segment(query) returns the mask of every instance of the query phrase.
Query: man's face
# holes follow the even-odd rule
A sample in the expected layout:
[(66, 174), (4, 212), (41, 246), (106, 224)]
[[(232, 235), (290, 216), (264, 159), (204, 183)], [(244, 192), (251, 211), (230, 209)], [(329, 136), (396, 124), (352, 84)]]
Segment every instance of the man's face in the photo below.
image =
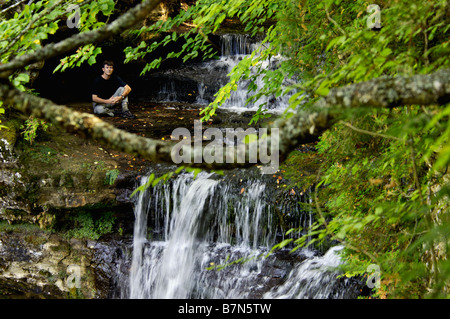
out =
[(104, 65), (103, 69), (102, 69), (105, 75), (106, 75), (110, 76), (113, 72), (114, 68), (112, 67), (114, 66)]

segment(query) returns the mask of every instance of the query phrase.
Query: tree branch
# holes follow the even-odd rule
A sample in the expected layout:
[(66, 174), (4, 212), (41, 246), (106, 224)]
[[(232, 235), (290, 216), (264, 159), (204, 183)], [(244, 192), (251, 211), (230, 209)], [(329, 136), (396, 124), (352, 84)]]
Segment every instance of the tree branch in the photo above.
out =
[[(330, 90), (328, 95), (315, 102), (310, 110), (300, 110), (289, 118), (280, 118), (270, 127), (279, 129), (279, 135), (269, 135), (267, 141), (269, 150), (272, 142), (279, 147), (280, 162), (298, 145), (316, 140), (317, 136), (337, 122), (347, 108), (362, 107), (392, 107), (412, 104), (431, 105), (446, 103), (450, 101), (450, 69), (442, 69), (432, 74), (393, 78), (383, 77)], [(38, 118), (43, 118), (69, 131), (80, 133), (87, 138), (91, 138), (108, 147), (157, 162), (173, 163), (171, 154), (175, 143), (167, 142), (146, 138), (121, 130), (91, 114), (76, 112), (65, 106), (57, 105), (50, 101), (33, 95), (22, 92), (13, 87), (6, 79), (0, 82), (0, 98), (5, 104)], [(259, 155), (259, 149), (247, 147), (243, 150), (226, 147), (224, 154), (225, 161), (208, 163), (204, 161), (188, 165), (208, 169), (227, 169), (239, 167), (247, 167), (255, 164), (247, 161), (256, 149)], [(191, 158), (201, 157), (204, 148), (198, 148), (194, 146), (191, 150)], [(245, 163), (239, 163), (236, 158), (246, 158)], [(232, 163), (227, 159), (235, 159)]]
[(22, 68), (30, 64), (51, 58), (71, 51), (80, 46), (96, 42), (100, 42), (106, 40), (110, 37), (126, 30), (145, 18), (162, 0), (146, 0), (128, 11), (110, 24), (105, 25), (98, 29), (91, 31), (79, 33), (57, 43), (51, 43), (38, 50), (31, 53), (20, 56), (7, 63), (0, 65), (0, 78), (6, 78), (15, 70)]
[(17, 6), (21, 4), (27, 0), (22, 0), (20, 1), (19, 1), (12, 5), (6, 8), (1, 11), (0, 10), (0, 14), (2, 14), (11, 9), (12, 9)]
[(36, 21), (40, 20), (41, 18), (53, 10), (56, 6), (61, 5), (59, 4), (63, 2), (63, 0), (62, 0), (55, 2), (51, 7), (47, 7), (43, 9), (41, 13), (37, 15), (34, 19), (32, 19), (24, 29), (22, 29), (20, 33), (9, 43), (7, 47), (1, 50), (2, 54), (4, 52), (8, 52), (19, 40), (22, 36), (23, 35), (28, 32), (31, 27), (35, 28), (36, 26), (34, 25)]
[[(67, 131), (77, 133), (81, 135), (85, 138), (94, 140), (107, 147), (152, 161), (157, 162), (163, 162), (174, 164), (172, 157), (172, 152), (176, 144), (171, 141), (162, 141), (143, 137), (117, 128), (113, 125), (102, 120), (93, 114), (77, 112), (66, 106), (56, 104), (49, 100), (19, 91), (8, 82), (4, 80), (0, 82), (0, 96), (2, 101), (7, 105), (11, 106), (25, 114), (29, 114), (36, 118), (44, 119), (56, 126), (61, 127)], [(202, 158), (203, 154), (203, 147), (191, 147), (191, 163), (186, 166), (195, 167), (201, 167), (207, 169), (224, 169), (232, 167), (248, 167), (254, 165), (254, 163), (249, 163), (248, 158), (249, 154), (240, 148), (236, 149), (227, 147), (223, 155), (222, 163), (195, 163), (195, 158)], [(239, 163), (237, 158), (245, 158), (245, 162)], [(190, 144), (185, 144), (188, 149)], [(229, 164), (230, 158), (233, 163)]]
[(426, 75), (420, 74), (412, 76), (403, 76), (393, 77), (383, 76), (364, 82), (357, 83), (343, 87), (331, 89), (329, 94), (319, 101), (319, 106), (322, 107), (338, 106), (346, 108), (354, 108), (363, 106), (379, 108), (391, 108), (406, 105), (418, 104), (421, 105), (429, 105), (434, 104), (441, 105), (450, 102), (450, 69), (442, 69)]
[(327, 16), (328, 20), (334, 24), (344, 36), (347, 36), (347, 34), (335, 20), (331, 18), (330, 13), (329, 15), (328, 9), (326, 4), (324, 4), (325, 11)]
[(287, 119), (280, 119), (274, 122), (273, 127), (280, 127), (280, 152), (287, 155), (296, 145), (313, 140), (325, 130), (331, 127), (344, 113), (345, 109), (362, 107), (383, 108), (392, 108), (407, 105), (442, 105), (450, 102), (450, 69), (442, 69), (433, 73), (425, 75), (420, 74), (409, 77), (390, 77), (384, 76), (367, 81), (331, 89), (328, 95), (323, 97), (313, 104), (309, 111), (299, 111)]
[(394, 139), (392, 140), (402, 141), (402, 139), (398, 138), (397, 137), (379, 133), (377, 133), (361, 129), (354, 126), (349, 123), (344, 121), (341, 121), (339, 122), (346, 126), (359, 133), (370, 135), (376, 137), (380, 137), (388, 139)]

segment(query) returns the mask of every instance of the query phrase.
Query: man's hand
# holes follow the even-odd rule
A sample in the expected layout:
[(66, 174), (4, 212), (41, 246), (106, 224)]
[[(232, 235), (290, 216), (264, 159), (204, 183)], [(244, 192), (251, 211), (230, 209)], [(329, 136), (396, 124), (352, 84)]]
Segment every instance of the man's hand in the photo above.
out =
[(113, 96), (106, 100), (100, 98), (96, 95), (92, 95), (92, 101), (101, 104), (109, 104), (113, 105), (121, 102), (122, 101), (122, 97), (120, 96)]
[(120, 96), (112, 96), (111, 98), (107, 100), (108, 102), (108, 104), (116, 104), (121, 102), (122, 101), (122, 97)]

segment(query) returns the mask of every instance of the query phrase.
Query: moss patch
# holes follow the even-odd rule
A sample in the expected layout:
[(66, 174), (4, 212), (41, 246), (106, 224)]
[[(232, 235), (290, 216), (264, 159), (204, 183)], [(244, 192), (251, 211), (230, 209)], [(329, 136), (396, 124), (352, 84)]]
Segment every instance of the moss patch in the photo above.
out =
[(10, 145), (14, 145), (18, 139), (19, 133), (20, 128), (22, 121), (18, 119), (12, 119), (1, 123), (1, 124), (7, 127), (5, 128), (0, 129), (0, 139), (6, 139), (6, 140)]
[(77, 210), (69, 213), (56, 215), (56, 220), (52, 228), (52, 230), (62, 235), (66, 239), (68, 240), (72, 238), (97, 240), (103, 236), (108, 234), (112, 234), (115, 230), (116, 218), (113, 212), (101, 210), (97, 211), (91, 210)]

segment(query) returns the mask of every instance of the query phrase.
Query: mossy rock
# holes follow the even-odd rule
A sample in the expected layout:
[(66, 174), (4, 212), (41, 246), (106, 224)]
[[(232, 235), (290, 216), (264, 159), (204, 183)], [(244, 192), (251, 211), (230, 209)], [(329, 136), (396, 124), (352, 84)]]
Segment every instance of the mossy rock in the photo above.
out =
[(14, 146), (20, 134), (20, 128), (22, 124), (22, 121), (18, 119), (12, 119), (0, 124), (6, 127), (7, 128), (4, 128), (0, 129), (0, 140), (5, 139), (8, 143), (9, 145)]

